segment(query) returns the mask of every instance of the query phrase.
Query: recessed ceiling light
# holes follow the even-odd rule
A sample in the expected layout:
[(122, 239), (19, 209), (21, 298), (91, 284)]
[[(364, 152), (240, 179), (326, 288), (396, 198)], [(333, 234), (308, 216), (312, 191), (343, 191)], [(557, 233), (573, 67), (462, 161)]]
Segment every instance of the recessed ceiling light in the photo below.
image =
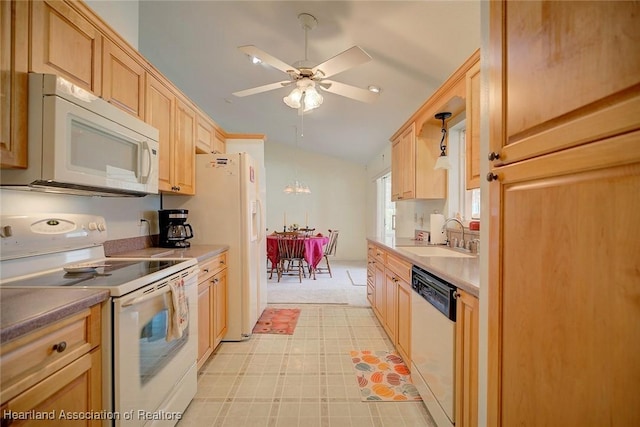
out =
[(369, 87), (368, 85), (368, 90), (371, 92), (375, 93), (379, 93), (381, 92), (381, 88), (377, 86), (370, 85)]

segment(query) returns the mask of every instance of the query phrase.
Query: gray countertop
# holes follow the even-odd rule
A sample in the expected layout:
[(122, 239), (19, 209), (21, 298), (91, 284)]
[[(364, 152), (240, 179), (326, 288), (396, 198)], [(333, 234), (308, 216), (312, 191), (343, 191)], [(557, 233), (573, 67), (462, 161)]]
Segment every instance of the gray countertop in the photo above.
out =
[(76, 289), (62, 288), (34, 289), (0, 288), (0, 341), (4, 343), (19, 337), (25, 334), (104, 301), (109, 297), (109, 291), (105, 290)]
[(152, 257), (167, 258), (196, 258), (200, 262), (206, 259), (217, 255), (229, 249), (228, 245), (193, 245), (187, 248), (171, 248), (151, 247), (128, 252), (123, 252), (111, 254), (112, 257), (125, 257), (148, 258)]
[(403, 247), (430, 246), (427, 242), (419, 241), (408, 238), (391, 238), (369, 237), (367, 240), (375, 244), (382, 246), (386, 249), (401, 257), (407, 261), (449, 282), (459, 288), (477, 297), (479, 296), (479, 257), (475, 256), (468, 258), (419, 256), (402, 249)]

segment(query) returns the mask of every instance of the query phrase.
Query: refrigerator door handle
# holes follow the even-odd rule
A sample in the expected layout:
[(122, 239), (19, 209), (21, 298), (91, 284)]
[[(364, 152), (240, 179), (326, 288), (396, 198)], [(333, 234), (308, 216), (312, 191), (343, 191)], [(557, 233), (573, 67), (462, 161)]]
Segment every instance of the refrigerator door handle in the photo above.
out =
[(258, 211), (257, 213), (259, 221), (258, 230), (258, 241), (259, 241), (263, 240), (265, 231), (263, 227), (264, 227), (262, 216), (263, 212), (262, 200), (259, 198), (256, 199)]

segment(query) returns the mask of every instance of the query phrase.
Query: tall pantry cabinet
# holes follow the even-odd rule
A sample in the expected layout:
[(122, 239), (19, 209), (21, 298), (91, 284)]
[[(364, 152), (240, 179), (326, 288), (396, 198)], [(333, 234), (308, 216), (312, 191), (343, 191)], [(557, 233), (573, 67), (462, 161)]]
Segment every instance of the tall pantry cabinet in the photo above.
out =
[(592, 425), (640, 425), (640, 395), (637, 391), (640, 378), (640, 192), (640, 4), (636, 2), (491, 2), (489, 49), (488, 53), (491, 167), (488, 175), (490, 207), (488, 350), (488, 426)]

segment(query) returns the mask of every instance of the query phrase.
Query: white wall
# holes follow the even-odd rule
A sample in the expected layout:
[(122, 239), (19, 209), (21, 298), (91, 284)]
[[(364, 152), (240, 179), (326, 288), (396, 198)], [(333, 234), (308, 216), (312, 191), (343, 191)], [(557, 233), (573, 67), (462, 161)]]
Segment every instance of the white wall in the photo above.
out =
[(138, 50), (139, 32), (139, 0), (120, 0), (116, 1), (100, 0), (85, 0), (86, 4), (134, 48)]
[[(308, 214), (308, 225), (315, 228), (317, 232), (328, 233), (328, 229), (340, 229), (336, 259), (351, 260), (366, 260), (366, 222), (368, 218), (366, 200), (366, 172), (364, 166), (335, 158), (304, 151), (268, 140), (265, 144), (265, 164), (267, 176), (267, 226), (270, 232), (283, 229), (285, 211), (288, 225), (295, 223), (305, 227), (305, 218)], [(297, 178), (310, 187), (312, 194), (304, 195), (287, 194), (282, 191), (288, 183), (296, 178), (297, 171)]]

